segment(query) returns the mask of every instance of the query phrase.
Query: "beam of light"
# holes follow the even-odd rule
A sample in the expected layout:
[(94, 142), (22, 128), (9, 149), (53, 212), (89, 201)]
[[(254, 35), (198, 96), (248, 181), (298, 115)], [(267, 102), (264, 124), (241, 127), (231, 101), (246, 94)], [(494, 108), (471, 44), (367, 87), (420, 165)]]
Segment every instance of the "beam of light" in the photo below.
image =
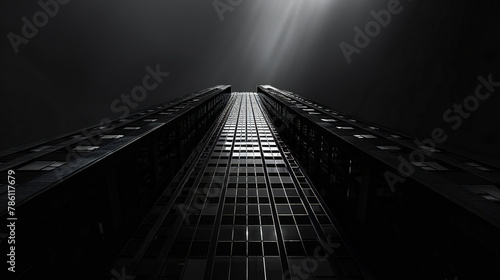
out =
[[(271, 1), (265, 0), (256, 0), (251, 2), (247, 1), (244, 5), (238, 6), (238, 9), (250, 9), (248, 15), (241, 19), (245, 21), (233, 42), (231, 51), (239, 53), (243, 61), (252, 60), (247, 62), (251, 68), (247, 74), (250, 79), (260, 77), (272, 80), (276, 73), (292, 66), (295, 57), (304, 56), (314, 51), (315, 36), (325, 27), (324, 23), (335, 7), (337, 0), (275, 0)], [(227, 61), (225, 65), (229, 65), (235, 61)], [(236, 21), (241, 20), (235, 17), (230, 19)]]

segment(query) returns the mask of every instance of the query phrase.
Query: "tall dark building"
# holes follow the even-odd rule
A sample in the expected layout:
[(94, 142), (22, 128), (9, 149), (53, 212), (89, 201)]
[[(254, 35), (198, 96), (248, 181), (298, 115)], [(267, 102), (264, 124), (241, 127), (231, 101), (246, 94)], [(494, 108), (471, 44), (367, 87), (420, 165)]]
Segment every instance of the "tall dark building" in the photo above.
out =
[[(230, 86), (215, 86), (111, 122), (106, 122), (77, 133), (21, 150), (0, 154), (0, 170), (6, 178), (8, 172), (15, 180), (15, 207), (7, 208), (13, 194), (7, 185), (0, 186), (1, 217), (15, 223), (15, 266), (17, 279), (32, 279), (65, 277), (92, 279), (356, 279), (497, 279), (500, 247), (500, 173), (498, 167), (469, 159), (455, 153), (445, 151), (433, 142), (415, 140), (314, 103), (295, 94), (269, 86), (259, 86), (256, 92), (231, 92)], [(10, 251), (5, 238), (0, 245)]]

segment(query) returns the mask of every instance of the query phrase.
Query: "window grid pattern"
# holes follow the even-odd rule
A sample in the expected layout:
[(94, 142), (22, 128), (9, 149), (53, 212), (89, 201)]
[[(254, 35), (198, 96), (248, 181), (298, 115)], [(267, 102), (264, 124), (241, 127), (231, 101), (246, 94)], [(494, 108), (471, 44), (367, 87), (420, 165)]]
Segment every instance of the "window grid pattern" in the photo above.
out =
[[(216, 136), (210, 141), (187, 180), (166, 205), (172, 205), (165, 218), (151, 216), (151, 224), (162, 224), (142, 235), (154, 237), (147, 245), (139, 246), (139, 238), (135, 247), (146, 248), (142, 256), (130, 256), (137, 264), (133, 269), (134, 276), (146, 276), (150, 279), (292, 279), (362, 279), (361, 275), (332, 222), (315, 193), (291, 155), (276, 135), (276, 130), (268, 119), (257, 93), (233, 93)], [(164, 211), (165, 205), (157, 205), (159, 212)], [(122, 264), (130, 260), (122, 257)]]

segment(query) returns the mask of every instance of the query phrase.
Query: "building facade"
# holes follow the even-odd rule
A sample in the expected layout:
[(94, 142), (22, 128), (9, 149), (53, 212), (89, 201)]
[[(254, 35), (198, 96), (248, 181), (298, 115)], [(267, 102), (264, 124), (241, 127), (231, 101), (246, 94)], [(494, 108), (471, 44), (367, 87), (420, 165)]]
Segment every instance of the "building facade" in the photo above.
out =
[(500, 271), (496, 265), (500, 260), (500, 166), (498, 162), (486, 163), (440, 148), (436, 141), (444, 135), (433, 135), (427, 139), (414, 139), (320, 105), (293, 93), (270, 86), (258, 86), (258, 92), (270, 116), (279, 127), (281, 136), (306, 172), (330, 209), (375, 275), (382, 279), (493, 279), (500, 277)]
[[(181, 99), (135, 113), (131, 116), (18, 151), (0, 153), (0, 170), (4, 175), (11, 169), (15, 174), (17, 227), (16, 279), (37, 279), (42, 276), (102, 279), (441, 279), (493, 279), (498, 275), (500, 194), (498, 168), (433, 147), (418, 144), (414, 140), (338, 112), (305, 99), (296, 94), (269, 86), (259, 86), (256, 92), (231, 92), (230, 86), (216, 86), (189, 95)], [(7, 184), (0, 185), (1, 219), (9, 218)], [(415, 160), (416, 151), (425, 156), (419, 161)], [(6, 242), (0, 245), (7, 250)]]

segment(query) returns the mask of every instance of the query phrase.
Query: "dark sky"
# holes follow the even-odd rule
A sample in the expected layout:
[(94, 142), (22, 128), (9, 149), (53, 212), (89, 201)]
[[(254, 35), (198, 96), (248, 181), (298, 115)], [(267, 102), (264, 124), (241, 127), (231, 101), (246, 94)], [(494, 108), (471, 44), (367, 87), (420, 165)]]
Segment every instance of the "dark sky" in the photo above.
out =
[[(219, 84), (231, 84), (236, 91), (254, 91), (257, 84), (269, 84), (297, 93), (338, 110), (415, 137), (428, 138), (433, 127), (444, 127), (450, 135), (447, 145), (478, 154), (500, 155), (499, 96), (492, 93), (455, 132), (441, 117), (445, 111), (474, 93), (479, 74), (500, 81), (499, 4), (495, 1), (442, 0), (438, 1), (399, 0), (400, 13), (392, 15), (390, 22), (372, 37), (369, 44), (347, 62), (339, 46), (343, 42), (354, 45), (355, 27), (363, 29), (373, 18), (371, 11), (387, 10), (392, 0), (243, 0), (220, 18), (211, 0), (72, 0), (60, 7), (26, 44), (21, 44), (16, 55), (8, 37), (9, 31), (22, 36), (23, 16), (32, 22), (34, 14), (42, 9), (36, 1), (3, 1), (0, 20), (2, 33), (0, 126), (0, 151), (44, 139), (48, 139), (93, 125), (104, 117), (115, 118), (119, 116), (110, 109), (111, 102), (141, 83), (148, 65), (155, 68), (158, 63), (162, 71), (171, 73), (137, 108), (144, 108), (204, 88)], [(239, 2), (220, 0), (220, 3)]]

